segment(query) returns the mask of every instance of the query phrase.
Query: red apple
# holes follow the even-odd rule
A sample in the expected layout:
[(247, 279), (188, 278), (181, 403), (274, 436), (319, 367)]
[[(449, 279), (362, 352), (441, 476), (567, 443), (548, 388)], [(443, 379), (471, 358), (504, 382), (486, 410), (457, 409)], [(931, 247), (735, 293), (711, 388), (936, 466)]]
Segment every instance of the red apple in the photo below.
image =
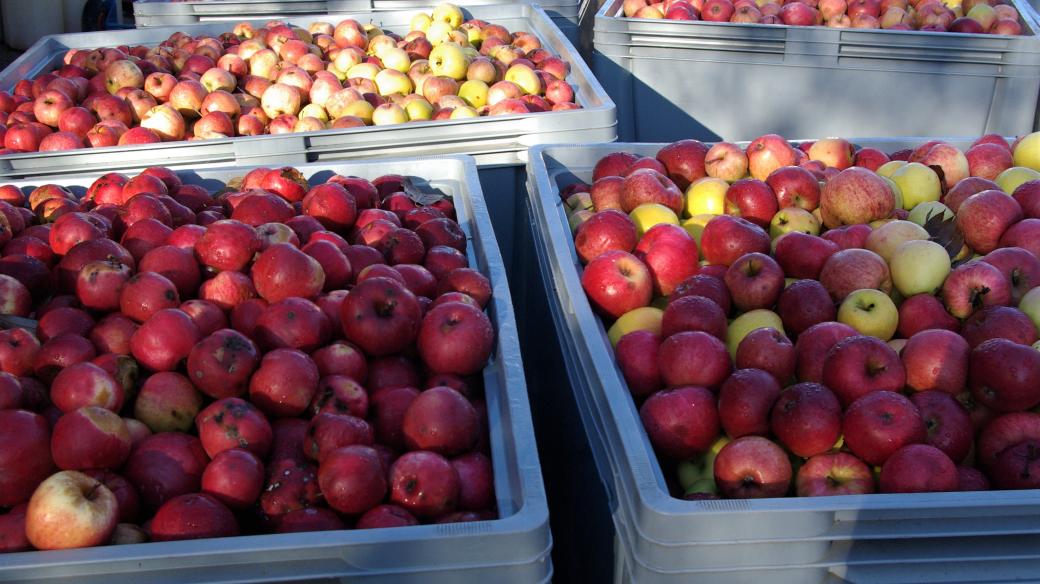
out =
[(757, 436), (744, 436), (725, 445), (716, 457), (714, 465), (714, 478), (721, 494), (729, 498), (765, 498), (780, 497), (786, 494), (790, 486), (792, 475), (791, 463), (783, 449), (768, 439)]
[(919, 411), (910, 400), (900, 394), (889, 391), (877, 391), (865, 394), (846, 408), (843, 426), (845, 445), (860, 458), (869, 464), (877, 466), (884, 464), (891, 454), (906, 445), (925, 443), (927, 431)]
[(629, 311), (649, 304), (653, 293), (653, 281), (647, 266), (634, 255), (621, 251), (609, 251), (602, 254), (587, 265), (582, 275), (582, 284), (593, 306), (600, 312), (613, 318), (617, 318)]
[(862, 461), (850, 453), (842, 452), (836, 452), (816, 455), (805, 462), (798, 470), (796, 478), (796, 488), (798, 496), (820, 496), (872, 494), (875, 490), (874, 477), (869, 467)]
[(55, 550), (96, 546), (107, 542), (116, 526), (119, 514), (118, 503), (114, 494), (97, 480), (77, 471), (63, 471), (49, 477), (36, 488), (26, 510), (25, 534), (30, 543), (38, 550)]
[(691, 386), (682, 386), (656, 393), (647, 399), (640, 409), (640, 417), (652, 445), (658, 453), (671, 459), (682, 460), (707, 451), (715, 440), (719, 431), (719, 415), (713, 394), (703, 387)]

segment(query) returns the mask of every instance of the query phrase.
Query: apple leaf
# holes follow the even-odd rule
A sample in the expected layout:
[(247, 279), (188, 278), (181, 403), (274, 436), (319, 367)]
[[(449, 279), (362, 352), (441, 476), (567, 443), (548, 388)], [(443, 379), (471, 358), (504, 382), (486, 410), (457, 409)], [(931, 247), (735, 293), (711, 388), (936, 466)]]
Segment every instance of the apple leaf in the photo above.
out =
[(421, 189), (411, 177), (403, 177), (402, 182), (403, 192), (418, 205), (423, 206), (431, 205), (448, 197), (443, 192), (425, 183)]
[(924, 225), (925, 230), (929, 233), (929, 240), (933, 241), (943, 246), (951, 259), (955, 258), (963, 248), (964, 242), (963, 236), (959, 230), (953, 217), (949, 218), (944, 218), (944, 214), (941, 210), (931, 212), (926, 218)]
[(942, 196), (945, 196), (948, 190), (946, 186), (946, 182), (945, 175), (944, 171), (941, 166), (937, 165), (929, 165), (929, 168), (933, 170), (938, 176), (940, 185), (941, 191)]

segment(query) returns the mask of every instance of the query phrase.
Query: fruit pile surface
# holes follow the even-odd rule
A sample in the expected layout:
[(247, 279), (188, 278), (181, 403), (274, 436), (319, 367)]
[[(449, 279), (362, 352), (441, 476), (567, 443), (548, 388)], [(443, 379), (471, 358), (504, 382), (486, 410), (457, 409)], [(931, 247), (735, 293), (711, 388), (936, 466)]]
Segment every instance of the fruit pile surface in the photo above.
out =
[(890, 154), (834, 138), (793, 145), (778, 135), (759, 136), (746, 147), (684, 140), (665, 146), (653, 157), (615, 151), (596, 162), (591, 185), (577, 183), (562, 189), (588, 300), (605, 324), (618, 366), (638, 407), (642, 423), (678, 497), (735, 498), (1040, 488), (1040, 203), (1040, 132), (1009, 143), (999, 136), (985, 135), (965, 151), (939, 140)]
[(63, 67), (32, 80), (21, 80), (10, 93), (0, 91), (0, 131), (5, 153), (66, 150), (82, 148), (316, 131), (327, 129), (577, 109), (574, 88), (566, 82), (571, 64), (542, 47), (536, 35), (477, 20), (466, 20), (457, 5), (441, 4), (430, 14), (418, 13), (405, 37), (350, 19), (334, 23), (316, 21), (305, 30), (275, 20), (258, 29), (244, 22), (216, 38), (175, 33), (157, 46), (123, 46), (90, 50), (72, 49), (65, 55)]
[(133, 177), (112, 173), (95, 180), (80, 201), (60, 185), (44, 185), (26, 193), (10, 185), (0, 187), (0, 307), (5, 315), (38, 319), (35, 332), (20, 327), (0, 331), (0, 508), (0, 552), (267, 533), (386, 527), (496, 518), (482, 373), (494, 345), (494, 329), (484, 310), (493, 292), (488, 278), (468, 265), (466, 240), (450, 198), (419, 191), (409, 178), (391, 174), (373, 180), (335, 175), (312, 186), (296, 168), (257, 168), (216, 195), (154, 166)]
[(1018, 10), (1005, 0), (732, 0), (624, 0), (623, 9), (625, 17), (680, 20), (696, 20), (750, 24), (777, 24), (803, 26), (825, 26), (835, 28), (910, 30), (980, 34), (1023, 35), (1023, 27)]

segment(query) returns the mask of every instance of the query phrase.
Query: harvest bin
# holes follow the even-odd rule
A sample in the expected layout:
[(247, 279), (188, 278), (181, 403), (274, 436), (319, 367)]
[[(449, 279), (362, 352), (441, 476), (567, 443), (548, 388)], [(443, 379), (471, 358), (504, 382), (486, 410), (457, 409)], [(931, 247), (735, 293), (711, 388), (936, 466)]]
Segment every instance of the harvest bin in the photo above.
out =
[[(821, 581), (830, 575), (871, 569), (878, 573), (850, 581), (980, 581), (994, 573), (1004, 582), (1019, 576), (1035, 580), (1040, 536), (1040, 494), (1036, 491), (990, 491), (982, 493), (888, 494), (807, 498), (689, 501), (673, 498), (618, 366), (601, 320), (594, 315), (580, 282), (581, 265), (576, 254), (559, 189), (579, 180), (589, 182), (594, 165), (603, 155), (620, 150), (653, 157), (664, 144), (617, 143), (596, 145), (556, 145), (532, 147), (527, 201), (535, 224), (534, 250), (543, 274), (550, 312), (558, 333), (565, 366), (605, 491), (618, 539), (615, 576), (637, 581), (672, 582)], [(908, 140), (858, 140), (859, 145), (892, 150), (906, 146)], [(947, 564), (958, 561), (1001, 566), (999, 571), (955, 569)], [(936, 562), (941, 568), (923, 569), (928, 562)], [(894, 571), (884, 578), (886, 566)]]
[[(427, 0), (293, 0), (271, 1), (245, 0), (193, 0), (184, 2), (152, 1), (138, 1), (134, 3), (135, 24), (139, 27), (150, 27), (189, 24), (213, 20), (236, 21), (251, 18), (281, 18), (301, 14), (318, 15), (341, 12), (374, 12), (408, 10), (423, 10), (431, 8), (433, 3)], [(573, 44), (579, 45), (579, 25), (584, 25), (586, 36), (591, 38), (591, 25), (598, 6), (591, 0), (550, 0), (546, 2), (526, 2), (539, 4)], [(503, 5), (502, 0), (461, 0), (456, 3), (462, 7)]]
[[(304, 165), (299, 168), (307, 178), (335, 173), (371, 178), (393, 173), (413, 175), (453, 198), (461, 227), (467, 235), (469, 263), (490, 278), (494, 293), (487, 310), (496, 332), (497, 345), (484, 372), (492, 460), (499, 519), (479, 522), (365, 530), (246, 536), (231, 538), (101, 547), (67, 551), (6, 554), (0, 561), (0, 581), (41, 583), (112, 584), (119, 582), (270, 582), (277, 581), (454, 583), (459, 582), (549, 582), (552, 574), (547, 503), (535, 443), (511, 299), (501, 256), (496, 244), (473, 161), (469, 157), (455, 156)], [(217, 190), (230, 178), (243, 176), (250, 168), (240, 167), (178, 172), (183, 181)], [(80, 195), (98, 175), (15, 182), (25, 188), (57, 180)]]
[(684, 138), (746, 140), (769, 133), (791, 136), (881, 136), (1013, 134), (1034, 127), (1040, 84), (1040, 40), (1035, 16), (1025, 0), (1011, 0), (1022, 15), (1023, 36), (1009, 36), (901, 31), (639, 19), (622, 17), (622, 0), (607, 0), (595, 17), (592, 68), (619, 107), (619, 139), (627, 141), (672, 141)]
[[(174, 168), (237, 165), (278, 166), (388, 156), (421, 156), (441, 154), (467, 154), (474, 155), (508, 272), (512, 269), (514, 229), (527, 223), (520, 216), (527, 148), (535, 144), (561, 142), (609, 142), (616, 138), (615, 107), (577, 52), (540, 7), (524, 4), (467, 8), (468, 15), (515, 30), (523, 30), (536, 34), (544, 46), (572, 64), (568, 80), (576, 89), (576, 101), (585, 109), (546, 113), (535, 113), (288, 134), (65, 151), (0, 156), (0, 179), (30, 178), (60, 174), (76, 174), (144, 168), (153, 164)], [(119, 45), (155, 45), (179, 30), (191, 35), (225, 33), (232, 27), (227, 21), (214, 23), (109, 32), (67, 34), (44, 37), (0, 74), (0, 88), (9, 90), (19, 81), (58, 68), (67, 49)], [(395, 31), (406, 32), (415, 10), (392, 12), (357, 12), (329, 15), (329, 19), (353, 18), (363, 23), (371, 21)], [(291, 24), (306, 27), (318, 18), (312, 16), (281, 19)]]

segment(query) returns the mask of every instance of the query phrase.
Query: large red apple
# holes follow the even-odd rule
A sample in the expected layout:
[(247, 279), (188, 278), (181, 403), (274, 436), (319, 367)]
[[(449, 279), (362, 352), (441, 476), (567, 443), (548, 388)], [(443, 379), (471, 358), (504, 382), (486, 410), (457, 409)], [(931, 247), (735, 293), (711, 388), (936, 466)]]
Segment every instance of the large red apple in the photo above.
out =
[(865, 395), (854, 402), (846, 409), (843, 425), (845, 445), (860, 458), (871, 465), (882, 465), (893, 452), (906, 445), (924, 443), (927, 437), (927, 430), (918, 410), (909, 399), (900, 394), (890, 391), (875, 391)]
[(701, 238), (701, 250), (707, 263), (728, 266), (744, 254), (753, 252), (764, 253), (769, 253), (771, 243), (768, 234), (761, 228), (742, 218), (725, 215), (719, 215), (710, 220), (705, 226)]
[(651, 228), (639, 239), (634, 252), (637, 258), (643, 261), (649, 271), (654, 283), (655, 292), (662, 296), (670, 296), (677, 285), (698, 271), (698, 251), (696, 242), (684, 228), (670, 224), (659, 224)]
[(635, 256), (629, 253), (620, 251), (609, 251), (602, 254), (587, 265), (582, 275), (582, 285), (592, 304), (600, 312), (615, 319), (629, 311), (649, 304), (653, 294), (653, 280), (646, 265)]
[(829, 228), (847, 225), (869, 223), (876, 220), (887, 218), (892, 212), (895, 206), (895, 198), (890, 186), (881, 176), (863, 168), (853, 167), (844, 170), (826, 182), (821, 192), (820, 206), (823, 223)]
[(792, 479), (792, 468), (787, 455), (781, 447), (766, 438), (758, 436), (744, 436), (725, 445), (720, 451), (714, 462), (714, 478), (721, 494), (730, 498), (766, 498), (781, 497), (787, 493)]
[(640, 409), (640, 416), (649, 438), (656, 451), (667, 457), (678, 460), (685, 459), (706, 451), (714, 441), (719, 431), (719, 415), (713, 394), (705, 388), (696, 386), (683, 386), (653, 394)]
[(859, 335), (844, 339), (835, 344), (828, 352), (824, 362), (822, 377), (822, 382), (836, 394), (844, 406), (848, 406), (863, 396), (873, 392), (886, 391), (892, 392), (901, 390), (906, 383), (906, 371), (898, 354), (885, 342), (875, 337)]

